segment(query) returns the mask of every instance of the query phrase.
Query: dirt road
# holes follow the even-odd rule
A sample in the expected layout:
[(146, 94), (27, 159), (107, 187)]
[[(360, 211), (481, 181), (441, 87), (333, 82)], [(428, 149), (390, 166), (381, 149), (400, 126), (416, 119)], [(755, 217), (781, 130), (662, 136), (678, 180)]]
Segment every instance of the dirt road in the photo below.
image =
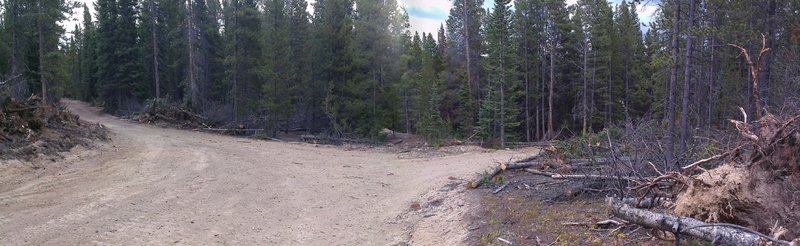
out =
[[(354, 245), (433, 244), (458, 240), (435, 235), (423, 237), (412, 235), (421, 222), (408, 216), (410, 204), (430, 198), (425, 195), (449, 183), (448, 177), (468, 178), (495, 162), (524, 156), (531, 151), (477, 151), (434, 158), (400, 159), (397, 154), (386, 149), (347, 150), (341, 147), (253, 140), (188, 131), (158, 128), (124, 121), (104, 115), (82, 103), (67, 100), (67, 106), (85, 120), (102, 123), (111, 130), (113, 141), (91, 150), (73, 150), (62, 160), (47, 163), (31, 164), (12, 161), (0, 164), (0, 245), (55, 245), (100, 244), (150, 245), (154, 244), (301, 245)], [(425, 222), (425, 229), (457, 225), (459, 212), (447, 219), (450, 224), (439, 225), (435, 220)], [(453, 232), (463, 228), (443, 229)], [(31, 165), (45, 168), (32, 169)]]

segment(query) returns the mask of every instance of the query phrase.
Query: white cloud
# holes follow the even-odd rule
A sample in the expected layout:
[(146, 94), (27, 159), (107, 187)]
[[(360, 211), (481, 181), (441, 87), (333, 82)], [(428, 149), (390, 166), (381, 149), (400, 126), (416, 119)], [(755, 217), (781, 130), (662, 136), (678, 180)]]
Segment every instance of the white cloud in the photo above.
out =
[(441, 11), (445, 13), (449, 13), (452, 3), (448, 0), (399, 0), (398, 3), (405, 6), (414, 6), (414, 7), (426, 10), (436, 10)]
[[(409, 21), (410, 23), (410, 30), (412, 34), (415, 32), (424, 33), (422, 32), (429, 33), (438, 33), (439, 26), (445, 22), (443, 19), (442, 21), (425, 18), (417, 18), (411, 17)], [(436, 36), (436, 34), (433, 35)]]
[(640, 21), (646, 24), (652, 21), (655, 16), (656, 11), (657, 12), (659, 8), (657, 5), (653, 4), (649, 4), (647, 5), (637, 6), (637, 10)]

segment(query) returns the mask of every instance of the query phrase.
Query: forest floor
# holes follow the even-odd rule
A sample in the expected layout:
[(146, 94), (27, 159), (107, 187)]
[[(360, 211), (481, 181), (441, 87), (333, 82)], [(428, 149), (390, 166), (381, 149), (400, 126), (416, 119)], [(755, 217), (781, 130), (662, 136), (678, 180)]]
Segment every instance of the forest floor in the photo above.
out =
[(75, 147), (61, 160), (0, 160), (0, 245), (29, 245), (115, 244), (146, 245), (158, 244), (309, 245), (458, 245), (465, 243), (471, 232), (469, 218), (479, 211), (480, 197), (464, 187), (464, 183), (497, 162), (524, 158), (536, 154), (537, 149), (490, 150), (461, 146), (443, 147), (441, 154), (421, 155), (386, 147), (330, 146), (300, 143), (253, 140), (191, 131), (160, 128), (118, 119), (80, 102), (64, 101), (68, 109), (87, 121), (101, 123), (109, 129), (111, 141), (101, 143), (92, 148)]
[(489, 184), (473, 191), (478, 198), (479, 208), (470, 214), (468, 230), (472, 231), (467, 241), (467, 245), (510, 245), (505, 240), (516, 245), (659, 245), (664, 244), (648, 234), (649, 231), (634, 225), (598, 224), (598, 222), (611, 220), (622, 221), (612, 217), (604, 200), (607, 191), (592, 188), (593, 184), (564, 180), (555, 180), (551, 178), (531, 174), (523, 170), (511, 170), (503, 173), (502, 177), (507, 186), (499, 192), (493, 193), (502, 185), (498, 184)]

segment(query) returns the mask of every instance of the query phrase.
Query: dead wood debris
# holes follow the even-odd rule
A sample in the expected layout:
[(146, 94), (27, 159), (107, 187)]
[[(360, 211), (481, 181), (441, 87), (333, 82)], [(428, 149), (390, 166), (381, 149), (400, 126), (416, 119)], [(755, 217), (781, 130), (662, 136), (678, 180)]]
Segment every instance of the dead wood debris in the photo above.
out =
[[(674, 209), (674, 215), (636, 209), (617, 201), (607, 201), (616, 216), (643, 226), (691, 236), (724, 245), (763, 245), (767, 244), (790, 245), (789, 240), (794, 239), (793, 245), (800, 243), (800, 172), (800, 121), (800, 115), (788, 118), (767, 114), (754, 123), (731, 120), (741, 134), (741, 143), (731, 150), (693, 163), (682, 168), (682, 172), (668, 172), (631, 187), (640, 198), (630, 200), (639, 201), (643, 199), (675, 198), (669, 209)], [(700, 167), (714, 162), (719, 163), (716, 167), (707, 170)]]
[(773, 238), (763, 234), (741, 226), (729, 224), (709, 224), (696, 219), (683, 217), (634, 208), (624, 203), (617, 199), (609, 197), (606, 201), (612, 212), (616, 216), (629, 222), (656, 229), (672, 232), (678, 235), (682, 234), (691, 236), (711, 242), (715, 244), (730, 245), (764, 245), (768, 242), (775, 243), (781, 245), (789, 245), (790, 242)]
[(77, 145), (90, 146), (94, 140), (108, 140), (107, 133), (103, 126), (82, 121), (78, 117), (57, 104), (51, 105), (43, 105), (39, 96), (32, 96), (24, 101), (17, 101), (11, 98), (7, 98), (0, 103), (0, 159), (29, 159), (41, 155), (53, 155), (59, 152), (67, 151)]
[[(476, 180), (468, 183), (469, 188), (476, 188), (485, 183), (496, 180), (499, 174), (509, 169), (523, 169), (532, 174), (573, 181), (582, 180), (605, 181), (609, 183), (619, 183), (619, 189), (626, 189), (626, 194), (635, 196), (607, 202), (616, 216), (637, 225), (674, 233), (679, 241), (681, 235), (693, 237), (722, 245), (789, 245), (792, 239), (791, 245), (800, 245), (800, 154), (800, 115), (792, 117), (779, 117), (768, 113), (756, 121), (732, 121), (741, 134), (741, 140), (727, 151), (689, 164), (677, 171), (662, 172), (651, 162), (647, 162), (655, 171), (656, 176), (646, 177), (614, 173), (580, 174), (570, 173), (585, 165), (591, 168), (603, 167), (620, 168), (619, 164), (628, 165), (633, 161), (627, 157), (583, 159), (566, 159), (553, 147), (544, 149), (543, 154), (521, 161), (501, 164)], [(657, 212), (639, 208), (658, 208)]]
[(134, 118), (137, 122), (158, 125), (162, 125), (184, 129), (193, 129), (210, 128), (208, 118), (195, 114), (175, 105), (171, 105), (167, 106), (157, 107)]

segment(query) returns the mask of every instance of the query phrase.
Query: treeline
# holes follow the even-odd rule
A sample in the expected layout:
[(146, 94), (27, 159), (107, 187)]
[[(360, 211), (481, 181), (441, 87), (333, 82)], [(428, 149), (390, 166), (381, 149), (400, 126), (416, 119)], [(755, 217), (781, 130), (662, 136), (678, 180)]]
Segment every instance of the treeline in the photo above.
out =
[[(661, 1), (653, 21), (643, 29), (637, 14), (643, 8), (635, 3), (611, 4), (603, 0), (581, 0), (568, 7), (564, 0), (515, 0), (496, 0), (494, 8), (482, 9), (483, 0), (453, 0), (449, 18), (437, 33), (410, 33), (408, 14), (393, 0), (317, 0), (311, 14), (306, 0), (97, 0), (94, 13), (82, 5), (83, 21), (70, 36), (58, 24), (72, 10), (82, 11), (57, 0), (7, 0), (4, 4), (0, 67), (10, 94), (20, 96), (37, 92), (98, 102), (110, 112), (121, 114), (140, 112), (155, 104), (178, 103), (216, 121), (281, 131), (302, 130), (332, 134), (373, 137), (383, 128), (416, 133), (431, 138), (455, 137), (484, 140), (500, 145), (516, 141), (532, 141), (599, 131), (610, 126), (631, 125), (643, 120), (659, 120), (665, 127), (669, 153), (686, 150), (694, 130), (725, 126), (725, 119), (738, 117), (737, 106), (746, 106), (752, 114), (756, 102), (770, 110), (777, 110), (785, 98), (797, 96), (800, 84), (800, 1), (690, 0)], [(749, 68), (731, 43), (743, 45), (755, 57), (761, 47), (761, 34), (766, 35), (766, 46), (771, 49), (761, 61), (761, 101), (754, 102)]]

